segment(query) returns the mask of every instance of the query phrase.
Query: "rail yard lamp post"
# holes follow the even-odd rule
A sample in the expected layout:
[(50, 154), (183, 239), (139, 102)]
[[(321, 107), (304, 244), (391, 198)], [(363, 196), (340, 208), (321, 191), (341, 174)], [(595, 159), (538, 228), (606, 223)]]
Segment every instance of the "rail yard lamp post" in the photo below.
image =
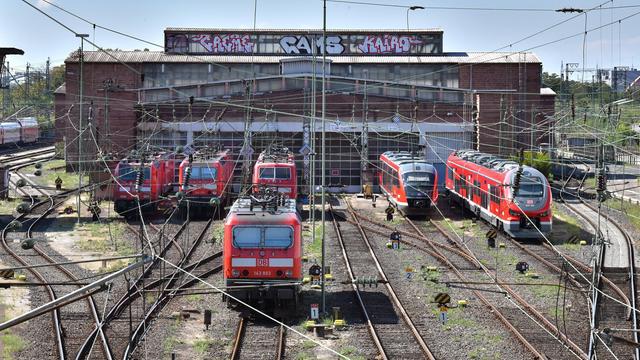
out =
[(78, 140), (78, 182), (77, 205), (77, 223), (80, 224), (81, 220), (81, 193), (83, 172), (82, 144), (83, 146), (83, 105), (84, 89), (83, 74), (84, 52), (83, 50), (84, 40), (90, 34), (76, 34), (75, 36), (81, 39), (80, 43), (79, 66), (79, 116), (78, 129), (79, 133)]
[(418, 10), (422, 10), (426, 9), (422, 6), (409, 6), (411, 7), (407, 7), (406, 14), (407, 31), (411, 30), (410, 29), (409, 22), (409, 12), (412, 11)]

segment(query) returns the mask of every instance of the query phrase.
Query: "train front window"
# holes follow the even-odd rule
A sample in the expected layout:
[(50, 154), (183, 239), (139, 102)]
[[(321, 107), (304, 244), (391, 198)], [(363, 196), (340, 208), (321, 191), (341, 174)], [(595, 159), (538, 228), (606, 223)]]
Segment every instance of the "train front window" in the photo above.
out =
[(264, 247), (269, 248), (287, 248), (291, 246), (293, 242), (293, 229), (290, 227), (279, 226), (277, 227), (265, 227), (264, 232)]
[(208, 167), (193, 167), (192, 170), (191, 178), (194, 179), (208, 179), (212, 180), (216, 178), (216, 174), (217, 174), (216, 168)]
[(290, 168), (284, 168), (280, 167), (282, 168), (275, 168), (275, 178), (281, 180), (287, 180), (291, 178), (291, 175)]
[(267, 167), (263, 168), (260, 168), (260, 179), (264, 179), (271, 180), (275, 179), (280, 180), (287, 180), (291, 178), (291, 173), (290, 168), (284, 167)]
[(237, 226), (233, 228), (233, 243), (234, 247), (239, 248), (255, 248), (260, 247), (261, 241), (261, 227), (241, 226)]
[(406, 195), (410, 197), (421, 196), (421, 197), (428, 196), (433, 188), (434, 184), (435, 176), (433, 173), (421, 172), (411, 172), (403, 174), (403, 180), (405, 188)]
[(270, 168), (260, 168), (260, 179), (273, 179), (274, 177), (275, 168), (268, 167)]
[(520, 188), (517, 195), (518, 197), (527, 198), (535, 198), (540, 197), (544, 195), (544, 185), (537, 183), (521, 183)]

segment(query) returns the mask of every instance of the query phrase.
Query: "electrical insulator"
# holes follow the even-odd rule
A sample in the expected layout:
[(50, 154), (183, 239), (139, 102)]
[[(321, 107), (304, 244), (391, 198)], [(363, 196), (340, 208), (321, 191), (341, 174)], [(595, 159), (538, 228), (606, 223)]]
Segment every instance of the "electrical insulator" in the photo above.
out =
[(523, 169), (521, 166), (516, 172), (514, 178), (512, 188), (513, 186), (513, 191), (514, 197), (516, 197), (518, 193), (520, 185)]
[(606, 185), (607, 187), (606, 181), (606, 177), (604, 171), (604, 169), (600, 169), (597, 176), (597, 190), (598, 192), (602, 192), (606, 191)]
[(143, 167), (140, 167), (136, 176), (136, 180), (135, 187), (136, 192), (138, 192), (141, 185), (143, 184), (144, 180), (144, 174)]
[(183, 181), (182, 190), (185, 191), (187, 190), (191, 174), (191, 167), (186, 167), (184, 173), (184, 177)]

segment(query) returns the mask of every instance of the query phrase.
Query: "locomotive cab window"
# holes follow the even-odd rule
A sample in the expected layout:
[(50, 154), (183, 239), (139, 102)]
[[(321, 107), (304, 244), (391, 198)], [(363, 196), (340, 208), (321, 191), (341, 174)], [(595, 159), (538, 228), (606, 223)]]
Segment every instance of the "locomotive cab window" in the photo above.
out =
[(233, 227), (233, 243), (234, 247), (239, 248), (256, 248), (260, 246), (261, 240), (261, 227), (239, 226)]
[(293, 241), (293, 229), (290, 227), (281, 226), (277, 227), (268, 227), (264, 228), (264, 247), (269, 248), (286, 248), (290, 247)]
[(293, 243), (293, 228), (289, 226), (235, 226), (233, 229), (233, 246), (240, 249), (245, 248), (289, 248)]
[(278, 179), (283, 180), (292, 178), (291, 177), (291, 173), (290, 168), (282, 168), (278, 167), (280, 168), (275, 168), (275, 178)]
[(260, 168), (260, 179), (272, 179), (274, 178), (275, 168), (268, 167), (270, 168)]
[(216, 177), (217, 172), (215, 167), (210, 167), (205, 166), (201, 167), (193, 167), (191, 171), (191, 178), (194, 179), (215, 179)]
[(291, 178), (291, 169), (283, 167), (265, 167), (260, 169), (260, 176), (259, 174), (260, 179), (264, 179), (271, 180), (275, 179), (280, 180), (287, 180)]
[[(119, 176), (118, 176), (120, 180), (129, 181), (136, 180), (136, 179), (139, 169), (130, 167), (126, 166), (128, 167), (121, 167), (119, 170)], [(144, 181), (150, 179), (150, 168), (146, 167), (143, 170)]]

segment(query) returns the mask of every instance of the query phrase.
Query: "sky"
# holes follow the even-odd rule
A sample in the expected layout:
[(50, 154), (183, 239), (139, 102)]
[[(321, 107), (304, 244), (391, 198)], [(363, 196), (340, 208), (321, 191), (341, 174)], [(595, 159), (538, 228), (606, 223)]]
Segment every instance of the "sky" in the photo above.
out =
[[(582, 63), (584, 49), (585, 68), (608, 68), (619, 65), (640, 67), (640, 0), (583, 1), (521, 0), (517, 1), (495, 0), (424, 1), (360, 0), (377, 3), (408, 6), (418, 5), (426, 8), (409, 12), (409, 27), (413, 29), (438, 27), (444, 30), (443, 46), (445, 52), (501, 50), (515, 52), (532, 49), (542, 60), (544, 71), (560, 73), (561, 62)], [(254, 2), (256, 2), (256, 28), (322, 28), (322, 0), (187, 0), (181, 1), (145, 0), (47, 0), (98, 25), (110, 28), (158, 44), (163, 44), (163, 30), (167, 27), (228, 27), (253, 29)], [(48, 57), (54, 65), (63, 63), (65, 58), (79, 46), (79, 40), (73, 34), (20, 0), (3, 0), (0, 15), (0, 47), (17, 47), (25, 50), (25, 56), (8, 56), (12, 71), (22, 71), (28, 63), (36, 67), (43, 67)], [(407, 29), (407, 8), (327, 2), (327, 27), (345, 29)], [(61, 11), (41, 0), (25, 0), (47, 13), (77, 32), (90, 34), (90, 39), (102, 47), (107, 48), (161, 50), (159, 48), (98, 29)], [(557, 9), (567, 7), (589, 9), (600, 5), (604, 7), (627, 7), (589, 12), (524, 41), (517, 41), (577, 15), (550, 11), (527, 11), (439, 9), (435, 7), (478, 7), (498, 9)], [(591, 31), (584, 37), (585, 17), (588, 30), (614, 22), (614, 25)], [(581, 35), (560, 41), (554, 41), (576, 34)], [(618, 19), (637, 14), (618, 23)], [(92, 45), (86, 45), (84, 50), (93, 50)]]

